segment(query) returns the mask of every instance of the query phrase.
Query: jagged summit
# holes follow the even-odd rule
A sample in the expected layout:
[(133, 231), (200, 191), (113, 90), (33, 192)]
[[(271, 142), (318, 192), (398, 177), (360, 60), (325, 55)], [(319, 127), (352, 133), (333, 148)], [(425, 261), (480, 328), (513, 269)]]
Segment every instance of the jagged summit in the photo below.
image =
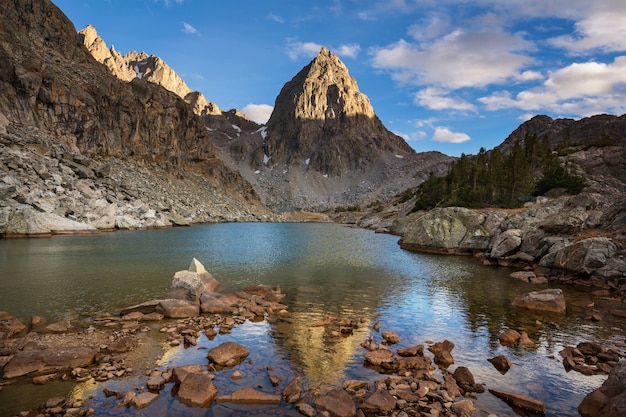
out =
[(274, 165), (281, 163), (289, 164), (308, 161), (309, 168), (330, 175), (340, 175), (349, 171), (366, 169), (372, 162), (390, 155), (408, 156), (416, 154), (405, 141), (387, 130), (377, 117), (367, 96), (360, 92), (356, 81), (349, 73), (344, 63), (324, 46), (314, 59), (283, 87), (276, 100), (274, 110), (267, 124), (268, 135), (265, 148)]
[(207, 115), (221, 115), (221, 111), (217, 104), (208, 101), (202, 93), (193, 91), (178, 74), (159, 57), (142, 52), (131, 51), (123, 55), (116, 51), (113, 45), (109, 50), (103, 39), (98, 35), (96, 30), (91, 24), (78, 32), (80, 39), (96, 60), (104, 64), (114, 75), (123, 80), (128, 81), (138, 78), (146, 80), (159, 85), (176, 94), (192, 106), (195, 113), (202, 116)]

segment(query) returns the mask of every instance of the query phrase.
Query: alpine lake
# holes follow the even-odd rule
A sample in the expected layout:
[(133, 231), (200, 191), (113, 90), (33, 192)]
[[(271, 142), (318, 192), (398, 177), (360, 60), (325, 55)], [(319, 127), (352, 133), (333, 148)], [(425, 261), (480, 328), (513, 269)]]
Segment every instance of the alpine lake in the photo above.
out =
[[(477, 383), (493, 388), (525, 394), (545, 402), (548, 416), (578, 416), (577, 407), (584, 397), (603, 383), (607, 375), (586, 376), (564, 368), (558, 351), (588, 340), (607, 346), (624, 345), (626, 319), (614, 317), (607, 312), (619, 302), (593, 295), (590, 289), (555, 284), (533, 285), (511, 278), (511, 269), (486, 266), (470, 257), (419, 254), (402, 250), (397, 243), (398, 237), (331, 223), (228, 223), (146, 231), (123, 231), (87, 236), (57, 236), (47, 239), (0, 240), (0, 311), (6, 311), (28, 323), (33, 315), (43, 316), (50, 322), (65, 318), (88, 317), (103, 311), (115, 314), (125, 307), (164, 296), (176, 271), (187, 269), (194, 256), (221, 283), (220, 292), (236, 291), (252, 284), (280, 285), (290, 314), (280, 318), (269, 316), (258, 321), (247, 322), (211, 339), (202, 334), (196, 346), (168, 346), (157, 324), (146, 336), (154, 346), (149, 356), (137, 359), (137, 374), (102, 383), (66, 381), (39, 386), (26, 382), (4, 386), (0, 393), (0, 416), (10, 416), (57, 396), (85, 399), (97, 416), (166, 415), (220, 416), (225, 415), (299, 415), (292, 405), (254, 407), (216, 404), (209, 408), (187, 408), (170, 395), (167, 385), (157, 401), (142, 411), (117, 406), (102, 393), (105, 387), (124, 391), (144, 386), (148, 370), (190, 364), (207, 364), (207, 350), (226, 341), (235, 341), (249, 348), (251, 354), (241, 365), (217, 373), (214, 382), (220, 394), (250, 385), (277, 394), (267, 379), (267, 367), (271, 367), (285, 382), (301, 374), (304, 387), (340, 386), (347, 379), (379, 380), (387, 377), (364, 365), (364, 348), (359, 345), (372, 335), (379, 344), (382, 336), (371, 328), (380, 321), (380, 331), (392, 330), (400, 335), (400, 342), (391, 349), (447, 339), (454, 343), (452, 372), (456, 366), (468, 366)], [(516, 295), (553, 287), (563, 288), (568, 309), (565, 314), (534, 313), (513, 308), (510, 303)], [(327, 328), (310, 326), (330, 316), (359, 320), (365, 324), (346, 337), (329, 337)], [(481, 414), (516, 415), (508, 405), (487, 392), (477, 395), (474, 401)], [(502, 347), (498, 336), (507, 328), (526, 331), (537, 344), (533, 347)], [(515, 365), (503, 375), (486, 359), (505, 354)], [(235, 369), (246, 377), (236, 381), (230, 377)], [(589, 318), (592, 311), (601, 315), (602, 321), (593, 322)]]

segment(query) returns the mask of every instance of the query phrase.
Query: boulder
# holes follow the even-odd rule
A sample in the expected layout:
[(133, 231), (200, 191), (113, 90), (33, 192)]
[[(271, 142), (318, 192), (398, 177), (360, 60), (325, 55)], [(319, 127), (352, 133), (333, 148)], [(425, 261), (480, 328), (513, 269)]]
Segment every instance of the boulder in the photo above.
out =
[(7, 312), (0, 311), (0, 340), (12, 337), (20, 333), (26, 329), (25, 324), (19, 319), (13, 316)]
[(470, 399), (466, 399), (459, 401), (452, 404), (451, 409), (457, 417), (468, 417), (475, 416), (477, 411), (473, 403)]
[(546, 408), (544, 403), (538, 400), (528, 396), (520, 394), (504, 391), (492, 389), (489, 389), (490, 394), (491, 393), (513, 407), (515, 407), (535, 413), (540, 414), (545, 414)]
[(199, 372), (193, 372), (185, 375), (185, 376), (180, 385), (177, 398), (183, 404), (194, 407), (202, 407), (209, 406), (213, 400), (217, 395), (218, 391), (213, 384), (213, 376)]
[(156, 309), (156, 312), (163, 314), (167, 318), (185, 318), (198, 316), (200, 312), (199, 304), (190, 301), (178, 299), (168, 299), (164, 300), (160, 300)]
[(115, 227), (118, 229), (134, 229), (138, 228), (142, 225), (139, 220), (131, 216), (125, 215), (119, 215), (115, 217)]
[(468, 368), (463, 366), (460, 366), (454, 371), (453, 376), (457, 383), (460, 388), (467, 392), (484, 392), (484, 387), (480, 384), (476, 384), (472, 373)]
[(172, 369), (172, 376), (175, 382), (179, 384), (182, 383), (187, 376), (194, 373), (203, 373), (203, 369), (202, 365), (196, 364), (192, 364), (186, 365), (176, 367)]
[(434, 360), (436, 364), (444, 368), (454, 363), (454, 360), (450, 352), (454, 349), (454, 343), (448, 340), (444, 340), (443, 342), (438, 342), (429, 347), (428, 350), (434, 354)]
[(204, 292), (200, 299), (200, 309), (203, 313), (218, 314), (227, 314), (232, 313), (233, 309), (237, 307), (242, 301), (240, 297), (233, 293), (228, 294), (224, 294), (212, 292)]
[(611, 371), (607, 379), (600, 388), (588, 394), (583, 400), (578, 407), (578, 411), (582, 417), (621, 417), (626, 415), (626, 361), (620, 361)]
[(511, 254), (517, 250), (520, 246), (522, 242), (521, 233), (523, 232), (519, 229), (509, 229), (498, 235), (494, 240), (490, 254), (490, 257), (494, 258), (498, 258), (507, 256)]
[(410, 347), (402, 348), (398, 348), (396, 352), (399, 356), (404, 357), (418, 356), (422, 356), (424, 352), (424, 346), (422, 345), (415, 345)]
[(499, 339), (500, 344), (504, 346), (511, 346), (519, 342), (521, 336), (520, 333), (515, 330), (511, 329), (506, 330), (500, 334)]
[(390, 394), (388, 390), (382, 389), (377, 390), (364, 401), (360, 407), (360, 409), (365, 413), (371, 413), (376, 415), (389, 413), (396, 408), (396, 399)]
[(609, 259), (617, 253), (618, 249), (616, 244), (610, 239), (606, 237), (594, 237), (585, 239), (557, 250), (554, 254), (553, 267), (576, 272), (592, 273), (606, 266)]
[(558, 313), (564, 313), (566, 310), (565, 300), (561, 289), (547, 289), (547, 290), (532, 292), (516, 297), (513, 301), (513, 306), (524, 309), (536, 311), (544, 311)]
[(232, 366), (246, 358), (250, 353), (247, 348), (235, 342), (226, 342), (208, 351), (207, 357), (210, 361), (219, 365)]
[(387, 344), (394, 344), (399, 343), (400, 339), (400, 337), (396, 332), (390, 331), (384, 331), (381, 335)]
[(318, 409), (329, 414), (332, 417), (354, 417), (356, 414), (356, 408), (352, 399), (348, 393), (341, 389), (334, 389), (315, 399), (315, 404)]
[(85, 367), (91, 365), (94, 361), (97, 353), (97, 349), (86, 347), (63, 347), (59, 348), (50, 348), (42, 350), (26, 350), (18, 351), (4, 367), (4, 377), (8, 379), (31, 374), (47, 374), (72, 370), (77, 367)]
[(206, 292), (210, 292), (214, 290), (219, 286), (219, 282), (212, 276), (196, 258), (193, 258), (189, 268), (186, 270), (176, 272), (172, 280), (171, 289), (180, 288), (188, 290), (192, 299), (199, 300), (202, 294)]
[(135, 396), (131, 401), (131, 405), (138, 409), (142, 409), (148, 406), (158, 399), (159, 395), (156, 393), (148, 392), (144, 392)]
[(281, 401), (281, 396), (279, 395), (271, 394), (259, 391), (251, 387), (247, 387), (236, 391), (229, 395), (219, 396), (216, 401), (219, 402), (227, 402), (241, 404), (273, 404), (278, 405)]

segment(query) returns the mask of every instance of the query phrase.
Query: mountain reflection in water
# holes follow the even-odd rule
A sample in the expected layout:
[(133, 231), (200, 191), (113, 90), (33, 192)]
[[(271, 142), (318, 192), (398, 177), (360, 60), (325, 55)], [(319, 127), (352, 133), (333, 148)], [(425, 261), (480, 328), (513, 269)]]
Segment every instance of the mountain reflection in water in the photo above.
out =
[[(186, 269), (194, 256), (222, 283), (222, 292), (234, 291), (251, 284), (280, 284), (290, 313), (285, 319), (271, 317), (259, 322), (245, 324), (211, 340), (202, 334), (196, 347), (168, 347), (157, 363), (160, 368), (193, 363), (207, 364), (206, 350), (231, 339), (251, 348), (250, 358), (235, 368), (218, 372), (214, 384), (225, 393), (238, 387), (260, 385), (268, 387), (266, 366), (286, 380), (302, 374), (309, 387), (340, 383), (346, 379), (380, 379), (385, 378), (363, 364), (364, 349), (359, 345), (371, 335), (380, 343), (381, 336), (371, 328), (379, 320), (382, 330), (393, 330), (402, 337), (398, 347), (448, 339), (456, 344), (452, 353), (456, 366), (468, 366), (478, 382), (494, 388), (520, 392), (548, 403), (548, 416), (577, 415), (576, 407), (586, 394), (600, 385), (605, 376), (585, 376), (564, 370), (557, 353), (566, 345), (574, 345), (581, 341), (597, 341), (604, 344), (623, 342), (625, 321), (606, 314), (612, 303), (575, 288), (563, 287), (569, 309), (565, 315), (527, 313), (512, 308), (510, 302), (515, 295), (548, 287), (527, 284), (508, 277), (511, 270), (483, 266), (473, 258), (409, 253), (398, 248), (397, 237), (333, 224), (231, 223), (152, 231), (129, 231), (91, 236), (61, 236), (43, 240), (0, 240), (0, 308), (27, 321), (35, 314), (54, 321), (73, 311), (86, 316), (100, 310), (115, 313), (123, 307), (163, 296), (175, 271)], [(537, 346), (504, 348), (497, 342), (501, 332), (508, 328), (526, 331)], [(329, 317), (354, 320), (361, 325), (349, 336), (334, 337), (328, 327), (312, 325)], [(486, 393), (476, 401), (478, 407), (498, 414), (510, 415), (508, 406)], [(504, 354), (516, 364), (503, 376), (485, 359)], [(155, 405), (175, 414), (178, 404), (165, 390)], [(96, 403), (102, 395), (100, 386), (86, 388), (78, 384), (74, 395), (95, 395)], [(595, 302), (604, 319), (596, 323), (589, 321), (587, 304)], [(135, 380), (111, 382), (111, 386), (131, 388), (143, 382)], [(0, 405), (17, 389), (9, 387), (0, 393)], [(238, 382), (229, 378), (235, 369), (246, 376)]]

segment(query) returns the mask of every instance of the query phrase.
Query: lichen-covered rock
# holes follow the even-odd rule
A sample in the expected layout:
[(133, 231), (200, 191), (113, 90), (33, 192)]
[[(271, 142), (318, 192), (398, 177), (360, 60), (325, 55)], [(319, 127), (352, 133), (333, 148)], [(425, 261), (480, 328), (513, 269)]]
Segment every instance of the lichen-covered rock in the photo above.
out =
[(566, 246), (555, 252), (552, 266), (558, 268), (570, 271), (579, 271), (587, 273), (593, 272), (605, 266), (610, 258), (614, 256), (617, 252), (617, 246), (611, 239), (604, 237), (595, 237), (582, 240), (573, 244)]
[(510, 229), (505, 231), (496, 237), (492, 245), (490, 256), (493, 258), (498, 258), (506, 256), (511, 254), (519, 248), (521, 244), (522, 240), (521, 235), (522, 231), (519, 229)]

